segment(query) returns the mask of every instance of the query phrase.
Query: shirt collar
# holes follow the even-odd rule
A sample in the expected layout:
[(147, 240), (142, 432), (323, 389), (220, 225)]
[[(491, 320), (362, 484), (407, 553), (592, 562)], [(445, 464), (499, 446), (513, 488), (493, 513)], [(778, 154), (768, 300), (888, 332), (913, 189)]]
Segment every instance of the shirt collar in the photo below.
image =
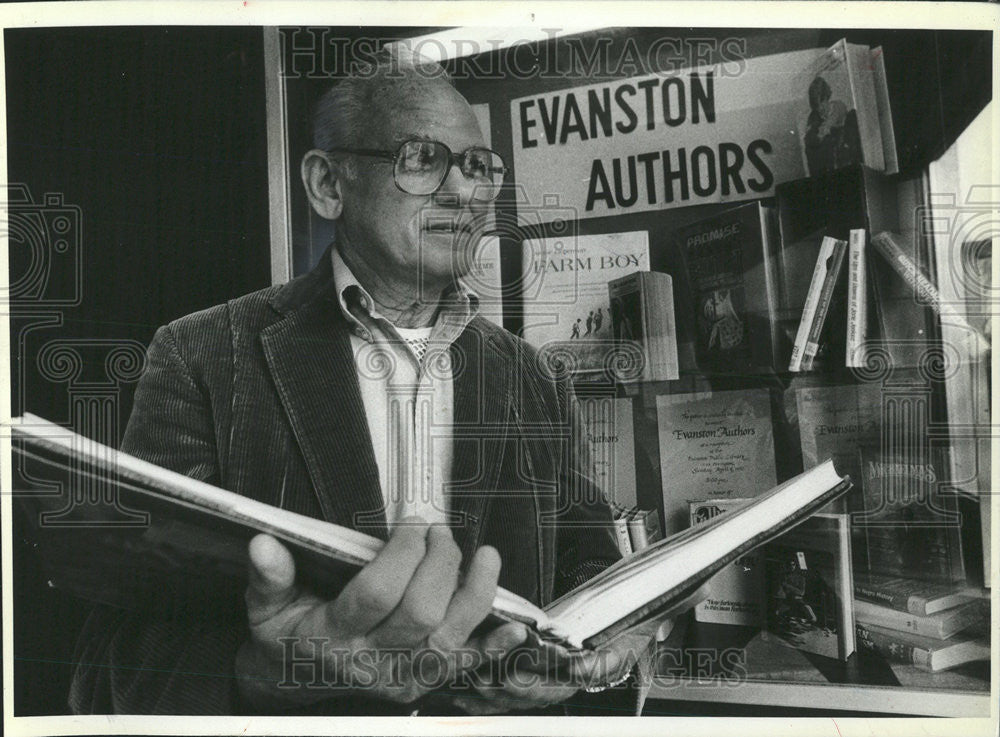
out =
[[(358, 280), (344, 260), (338, 249), (335, 245), (331, 250), (333, 277), (338, 303), (343, 314), (355, 331), (363, 336), (370, 333), (362, 321), (365, 317), (382, 325), (392, 325), (389, 321), (377, 311), (374, 299)], [(476, 314), (479, 308), (479, 297), (460, 282), (448, 288), (443, 295), (431, 339), (444, 339), (449, 343), (453, 342)]]

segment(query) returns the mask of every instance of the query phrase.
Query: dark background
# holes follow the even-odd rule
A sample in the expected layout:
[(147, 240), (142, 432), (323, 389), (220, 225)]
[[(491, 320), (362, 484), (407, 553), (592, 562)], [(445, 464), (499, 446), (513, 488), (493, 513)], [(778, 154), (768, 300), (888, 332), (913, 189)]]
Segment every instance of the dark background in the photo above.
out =
[[(71, 283), (77, 268), (82, 279), (79, 304), (51, 309), (29, 299), (16, 303), (12, 320), (13, 415), (29, 411), (57, 422), (69, 422), (69, 385), (45, 378), (37, 368), (38, 351), (51, 340), (102, 339), (147, 343), (159, 324), (269, 284), (269, 229), (263, 45), (261, 28), (164, 28), (15, 29), (5, 31), (9, 182), (25, 185), (37, 204), (48, 194), (61, 194), (63, 205), (78, 207), (79, 261), (53, 262), (49, 285), (55, 292)], [(984, 32), (836, 31), (757, 31), (747, 34), (752, 55), (830, 45), (845, 34), (851, 42), (884, 45), (902, 166), (912, 174), (941, 154), (989, 99), (992, 35)], [(64, 714), (74, 641), (85, 611), (80, 602), (47, 587), (32, 549), (14, 534), (15, 713), (19, 715)], [(293, 144), (306, 136), (307, 110), (320, 85), (294, 87), (289, 123)], [(112, 384), (118, 407), (117, 435), (129, 413), (134, 383)], [(10, 256), (12, 283), (31, 260), (12, 231)], [(510, 121), (493, 113), (492, 128), (497, 148), (510, 147)], [(429, 29), (336, 29), (346, 34), (417, 35)], [(500, 88), (459, 85), (473, 103), (490, 101)], [(650, 213), (638, 216), (626, 229), (650, 228), (652, 243), (663, 222)], [(608, 218), (586, 221), (586, 233), (621, 230), (620, 224)], [(674, 211), (673, 228), (706, 214), (696, 207)], [(674, 35), (726, 36), (731, 31), (661, 28)], [(81, 380), (105, 381), (96, 357)], [(502, 92), (508, 98), (540, 90), (513, 85)], [(519, 319), (514, 309), (507, 325), (516, 330)], [(505, 264), (505, 273), (516, 272), (520, 264)], [(536, 54), (530, 46), (510, 53)], [(704, 704), (691, 712), (708, 713)]]

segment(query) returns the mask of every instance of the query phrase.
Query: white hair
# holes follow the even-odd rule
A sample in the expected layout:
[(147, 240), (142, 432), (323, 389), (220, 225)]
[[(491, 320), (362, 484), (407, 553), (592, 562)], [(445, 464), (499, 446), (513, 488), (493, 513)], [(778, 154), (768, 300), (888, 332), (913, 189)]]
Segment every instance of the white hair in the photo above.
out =
[(323, 94), (317, 103), (313, 120), (313, 147), (327, 151), (338, 148), (364, 147), (366, 132), (371, 129), (372, 115), (377, 113), (379, 103), (386, 93), (398, 87), (411, 88), (446, 83), (452, 85), (451, 77), (439, 64), (417, 53), (404, 43), (393, 43), (385, 46), (374, 55), (374, 62), (361, 65), (357, 71), (339, 81)]

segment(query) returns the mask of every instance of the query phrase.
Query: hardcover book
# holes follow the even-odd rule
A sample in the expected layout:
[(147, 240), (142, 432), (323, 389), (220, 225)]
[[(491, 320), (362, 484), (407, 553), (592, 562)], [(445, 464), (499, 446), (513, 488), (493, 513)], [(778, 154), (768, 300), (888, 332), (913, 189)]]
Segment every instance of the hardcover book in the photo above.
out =
[(855, 650), (855, 643), (849, 523), (846, 514), (817, 513), (763, 548), (767, 595), (766, 612), (768, 636), (798, 649), (845, 661)]
[(885, 170), (885, 162), (877, 95), (869, 47), (848, 43), (842, 38), (824, 53), (797, 78), (796, 86), (799, 91), (796, 120), (805, 169), (810, 176), (857, 164), (864, 164), (878, 171)]
[(878, 605), (920, 616), (927, 616), (968, 603), (979, 598), (970, 587), (942, 584), (937, 584), (901, 577), (862, 574), (855, 577), (855, 597)]
[[(672, 281), (671, 276), (665, 273), (638, 271), (608, 282), (608, 289), (613, 339), (621, 350), (621, 358), (615, 378), (620, 382), (673, 380), (679, 377), (677, 338)], [(628, 359), (635, 355), (634, 361)]]
[(851, 514), (855, 539), (861, 546), (857, 552), (856, 573), (895, 576), (942, 584), (964, 583), (966, 579), (962, 545), (961, 522), (957, 496), (948, 490), (946, 448), (935, 448), (925, 453), (915, 451), (884, 453), (878, 448), (862, 447), (859, 451), (861, 474), (858, 482), (861, 493), (854, 495), (862, 509)]
[(617, 349), (613, 338), (607, 282), (636, 271), (649, 271), (648, 231), (546, 238), (523, 241), (522, 286), (524, 305), (523, 338), (541, 350), (543, 359), (555, 364), (553, 368), (588, 375), (603, 373), (616, 361)]
[(776, 481), (773, 428), (769, 390), (764, 389), (743, 391), (729, 391), (656, 396), (656, 402), (665, 525), (668, 533), (688, 527), (690, 502), (745, 497), (750, 490), (770, 488)]
[(780, 342), (775, 321), (775, 311), (778, 304), (775, 253), (777, 247), (773, 208), (758, 202), (750, 202), (689, 225), (675, 232), (674, 239), (683, 262), (692, 302), (691, 309), (695, 325), (694, 346), (695, 359), (700, 370), (728, 373), (751, 372), (773, 372), (783, 355), (787, 364), (787, 348)]
[[(705, 587), (705, 600), (696, 605), (694, 614), (696, 621), (710, 623), (760, 627), (764, 625), (764, 586), (763, 567), (759, 551), (754, 550), (741, 557), (715, 575)], [(690, 503), (690, 524), (694, 526), (710, 521), (719, 515), (740, 507), (751, 500), (745, 498), (731, 498)]]
[[(52, 584), (88, 599), (130, 608), (138, 605), (154, 592), (175, 589), (216, 591), (220, 585), (245, 586), (248, 541), (255, 533), (266, 532), (287, 544), (295, 555), (299, 580), (322, 596), (334, 596), (358, 569), (374, 559), (385, 543), (364, 533), (267, 505), (124, 454), (27, 414), (12, 423), (13, 447), (23, 479), (46, 479), (41, 490), (18, 489), (16, 499), (25, 510)], [(538, 646), (573, 651), (597, 648), (641, 624), (692, 605), (701, 585), (722, 568), (846, 492), (851, 484), (828, 463), (762, 493), (750, 504), (712, 522), (660, 541), (613, 565), (544, 608), (499, 588), (486, 627), (513, 620), (528, 624)], [(46, 510), (65, 509), (76, 489), (93, 477), (109, 481), (111, 494), (94, 503), (78, 504), (73, 512), (92, 524), (70, 528), (38, 524)], [(145, 524), (111, 527), (100, 523), (116, 512), (118, 503), (145, 515)]]
[(856, 630), (859, 650), (875, 653), (890, 661), (913, 665), (928, 672), (936, 672), (957, 667), (966, 663), (990, 659), (990, 646), (988, 638), (959, 636), (946, 640), (937, 639), (862, 623), (857, 623)]
[(962, 631), (982, 624), (984, 620), (988, 620), (989, 609), (987, 600), (975, 599), (962, 605), (925, 616), (913, 614), (862, 600), (855, 601), (855, 610), (857, 622), (867, 625), (877, 626), (939, 640), (947, 639)]

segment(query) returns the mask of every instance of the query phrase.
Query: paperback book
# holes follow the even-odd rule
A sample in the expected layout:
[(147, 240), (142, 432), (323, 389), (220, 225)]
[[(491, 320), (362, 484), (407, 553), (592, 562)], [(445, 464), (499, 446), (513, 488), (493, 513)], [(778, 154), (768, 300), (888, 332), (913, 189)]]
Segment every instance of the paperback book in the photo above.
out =
[(763, 548), (767, 595), (766, 608), (766, 629), (768, 636), (798, 649), (827, 657), (845, 660), (855, 651), (855, 640), (849, 522), (845, 514), (818, 513)]
[(608, 281), (636, 272), (649, 270), (648, 231), (546, 238), (523, 241), (522, 282), (524, 305), (523, 338), (541, 351), (543, 359), (559, 366), (552, 366), (579, 375), (600, 375), (616, 362), (617, 350), (613, 337), (608, 288)]
[(620, 360), (615, 366), (615, 379), (620, 382), (673, 380), (679, 378), (677, 335), (674, 314), (674, 299), (671, 275), (665, 273), (638, 271), (608, 282), (608, 290), (613, 339), (620, 350)]
[[(22, 477), (49, 480), (43, 491), (17, 490), (16, 500), (23, 506), (52, 584), (88, 599), (128, 607), (171, 580), (181, 579), (189, 586), (217, 587), (220, 581), (246, 580), (248, 539), (258, 532), (267, 532), (287, 544), (294, 553), (301, 582), (323, 596), (333, 596), (357, 570), (375, 558), (385, 542), (363, 533), (267, 505), (124, 454), (27, 414), (12, 423), (13, 447)], [(524, 622), (534, 634), (538, 644), (572, 651), (595, 649), (651, 618), (691, 605), (702, 584), (727, 565), (846, 492), (851, 483), (827, 463), (760, 494), (752, 503), (717, 520), (660, 541), (602, 571), (587, 582), (542, 608), (503, 589), (498, 590), (487, 627), (506, 621)], [(66, 507), (74, 488), (94, 477), (112, 481), (113, 502), (80, 504), (75, 511), (92, 523), (84, 527), (54, 527), (37, 524), (47, 509)], [(146, 514), (145, 524), (126, 527), (99, 524), (117, 503)]]
[(858, 623), (886, 628), (891, 630), (910, 633), (924, 637), (940, 640), (947, 639), (960, 632), (981, 624), (988, 619), (988, 601), (977, 598), (955, 607), (925, 616), (913, 614), (862, 600), (855, 601), (855, 612)]
[(856, 626), (858, 650), (877, 654), (890, 661), (908, 664), (929, 672), (939, 672), (971, 662), (990, 659), (990, 646), (988, 638), (958, 635), (951, 639), (941, 640), (859, 622)]

